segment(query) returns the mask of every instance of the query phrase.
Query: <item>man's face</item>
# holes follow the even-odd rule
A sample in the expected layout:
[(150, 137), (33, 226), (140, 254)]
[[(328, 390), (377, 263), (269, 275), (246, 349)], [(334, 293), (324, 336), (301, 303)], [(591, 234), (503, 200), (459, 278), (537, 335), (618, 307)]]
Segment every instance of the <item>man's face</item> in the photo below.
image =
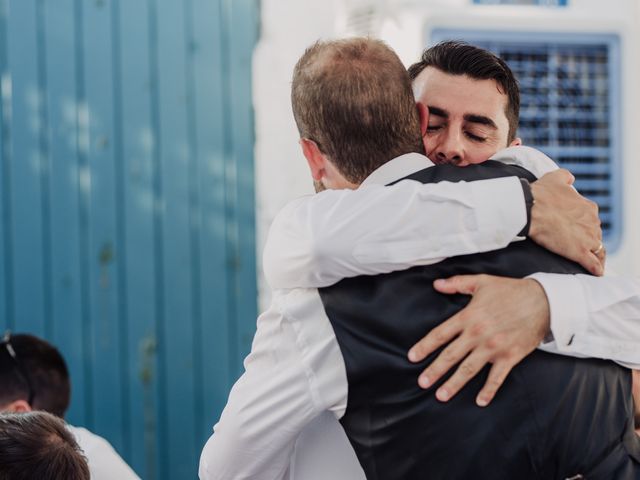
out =
[[(505, 112), (508, 99), (507, 95), (500, 92), (495, 80), (476, 80), (467, 76), (447, 74), (433, 67), (426, 67), (413, 82), (414, 97), (429, 108), (429, 119), (426, 137), (427, 156), (436, 164), (449, 163), (461, 166), (480, 163), (486, 160), (498, 151), (509, 146), (508, 141), (509, 124)], [(520, 139), (515, 139), (510, 145), (520, 144)]]

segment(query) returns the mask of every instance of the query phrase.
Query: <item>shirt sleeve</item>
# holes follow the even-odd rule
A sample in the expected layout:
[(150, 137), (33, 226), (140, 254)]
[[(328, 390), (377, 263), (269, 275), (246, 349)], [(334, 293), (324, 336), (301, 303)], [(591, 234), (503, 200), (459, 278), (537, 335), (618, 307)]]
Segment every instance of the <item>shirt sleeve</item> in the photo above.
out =
[(368, 185), (355, 190), (331, 190), (296, 200), (285, 207), (277, 216), (272, 224), (267, 240), (263, 257), (265, 277), (273, 290), (300, 287), (326, 287), (346, 278), (366, 274), (377, 274), (435, 263), (452, 256), (495, 250), (506, 246), (515, 239), (526, 223), (526, 207), (519, 178), (510, 177), (472, 182), (424, 184), (409, 179), (392, 186)]
[(76, 440), (86, 456), (90, 472), (91, 479), (96, 480), (120, 479), (125, 480), (140, 480), (140, 478), (124, 460), (120, 456), (109, 442), (105, 439), (93, 433), (82, 427), (68, 426), (68, 429), (73, 433)]
[[(378, 274), (436, 263), (448, 257), (501, 249), (516, 239), (526, 222), (526, 207), (522, 191), (516, 177), (470, 182), (426, 184), (406, 180), (391, 187), (372, 185), (355, 190), (330, 190), (292, 202), (279, 213), (271, 227), (264, 250), (263, 263), (266, 280), (272, 289), (324, 287), (336, 283), (342, 279), (365, 274)], [(516, 145), (497, 152), (491, 159), (524, 167), (538, 177), (559, 168), (548, 156), (530, 147)]]
[(330, 324), (326, 319), (317, 319), (310, 316), (323, 314), (320, 298), (316, 291), (314, 301), (300, 301), (298, 309), (305, 315), (309, 313), (306, 324), (307, 337), (304, 337), (285, 311), (281, 297), (274, 298), (275, 304), (259, 318), (251, 352), (244, 362), (245, 372), (232, 388), (225, 408), (201, 454), (199, 472), (200, 480), (285, 478), (297, 437), (304, 427), (321, 413), (328, 410), (339, 416), (344, 412), (347, 392), (346, 374)]
[(539, 178), (546, 174), (559, 168), (557, 164), (549, 157), (545, 154), (531, 147), (521, 145), (507, 148), (499, 151), (490, 158), (506, 164), (511, 164), (520, 166), (528, 170), (535, 176)]
[(115, 478), (123, 480), (140, 480), (140, 478), (122, 458), (118, 454), (111, 445), (107, 442), (98, 454), (96, 451), (93, 455), (87, 455), (91, 478), (97, 480), (102, 479)]
[(640, 369), (640, 279), (620, 276), (595, 277), (582, 274), (573, 275), (542, 273), (537, 273), (529, 277), (538, 281), (545, 291), (549, 302), (550, 310), (552, 341), (542, 344), (540, 349), (572, 356), (608, 359), (634, 369)]
[[(541, 284), (549, 301), (550, 311), (551, 335), (549, 340), (540, 345), (540, 349), (553, 353), (582, 357), (609, 359), (630, 368), (636, 369), (640, 368), (640, 279), (614, 276), (596, 277), (585, 275), (572, 275), (539, 273), (531, 276)], [(516, 164), (528, 169), (538, 177), (558, 168), (552, 160), (542, 153), (529, 147), (519, 146), (508, 148), (497, 153), (493, 158), (506, 163)]]

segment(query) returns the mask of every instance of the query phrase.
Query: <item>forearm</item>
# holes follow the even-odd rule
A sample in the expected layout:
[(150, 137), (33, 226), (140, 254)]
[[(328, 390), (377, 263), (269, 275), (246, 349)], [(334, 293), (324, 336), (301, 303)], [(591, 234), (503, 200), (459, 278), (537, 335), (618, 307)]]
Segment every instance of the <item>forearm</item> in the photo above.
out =
[(608, 359), (613, 360), (630, 368), (640, 369), (640, 279), (628, 277), (595, 277), (587, 275), (567, 275), (538, 273), (532, 276), (543, 286), (549, 302), (551, 318), (551, 330), (554, 342), (548, 345), (542, 345), (543, 349), (574, 356), (583, 356)]
[(344, 363), (330, 323), (327, 319), (317, 291), (298, 289), (286, 295), (274, 295), (272, 307), (259, 318), (251, 352), (244, 362), (245, 372), (233, 387), (222, 415), (202, 453), (200, 464), (201, 479), (219, 479), (280, 478), (288, 468), (297, 437), (307, 425), (324, 412), (329, 411), (338, 418), (342, 416), (346, 407), (348, 389)]
[(245, 361), (245, 372), (233, 387), (221, 417), (201, 454), (199, 472), (201, 480), (229, 480), (241, 478), (282, 478), (288, 467), (297, 435), (316, 414), (301, 353), (297, 347), (295, 333), (286, 325), (281, 316), (274, 307), (260, 317), (251, 352)]
[(502, 248), (515, 239), (528, 220), (521, 184), (516, 177), (471, 182), (427, 184), (405, 181), (391, 187), (369, 186), (356, 190), (328, 191), (296, 201), (284, 209), (273, 223), (264, 252), (264, 271), (268, 282), (273, 289), (301, 287), (321, 287), (330, 285), (344, 278), (365, 274), (378, 274), (438, 262), (447, 257), (493, 250)]
[[(401, 182), (394, 187), (372, 186), (355, 190), (331, 191), (298, 200), (283, 209), (273, 223), (264, 252), (264, 270), (267, 281), (273, 289), (301, 287), (317, 288), (330, 285), (344, 278), (367, 274), (379, 274), (437, 262), (452, 256), (489, 251), (502, 248), (515, 239), (526, 222), (526, 209), (522, 190), (515, 177), (467, 183), (443, 183), (423, 185), (416, 182)], [(538, 177), (557, 169), (557, 165), (543, 153), (529, 147), (519, 146), (498, 151), (491, 159), (522, 166)]]
[[(231, 409), (227, 407), (213, 434), (206, 443), (200, 458), (199, 476), (200, 480), (230, 480), (238, 478), (263, 478), (278, 479), (283, 478), (290, 462), (290, 456), (293, 450), (295, 438), (274, 438), (273, 432), (259, 427), (263, 424), (258, 417), (252, 419), (252, 424), (238, 424), (238, 416), (242, 417), (243, 413), (231, 405)], [(278, 428), (274, 424), (273, 429)]]

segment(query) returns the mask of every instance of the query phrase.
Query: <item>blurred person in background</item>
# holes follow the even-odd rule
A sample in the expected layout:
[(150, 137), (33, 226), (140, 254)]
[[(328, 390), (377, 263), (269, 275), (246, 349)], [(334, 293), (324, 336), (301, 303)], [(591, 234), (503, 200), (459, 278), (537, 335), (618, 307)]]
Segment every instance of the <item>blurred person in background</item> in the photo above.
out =
[(23, 413), (0, 413), (0, 480), (87, 480), (91, 478), (86, 459), (74, 436), (67, 428), (63, 420), (46, 412), (39, 411)]
[[(11, 334), (7, 332), (0, 343), (0, 412), (22, 413), (40, 410), (48, 412), (63, 419), (70, 403), (71, 387), (68, 371), (65, 360), (57, 349), (47, 342), (35, 336), (27, 334)], [(108, 441), (84, 428), (66, 424), (67, 428), (73, 435), (87, 458), (93, 480), (134, 480), (139, 478), (135, 473), (118, 454)]]

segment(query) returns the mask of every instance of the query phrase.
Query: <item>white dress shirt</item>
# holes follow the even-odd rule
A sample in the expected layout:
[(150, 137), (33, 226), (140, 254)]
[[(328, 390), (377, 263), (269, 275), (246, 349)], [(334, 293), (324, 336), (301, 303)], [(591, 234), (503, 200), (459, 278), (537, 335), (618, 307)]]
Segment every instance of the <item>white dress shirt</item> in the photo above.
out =
[(259, 317), (251, 352), (244, 362), (245, 372), (231, 390), (227, 404), (201, 455), (199, 475), (201, 480), (276, 479), (315, 480), (365, 480), (364, 474), (338, 420), (345, 412), (347, 401), (347, 381), (345, 364), (330, 322), (326, 315), (317, 289), (294, 289), (275, 293), (271, 307)]
[[(447, 257), (500, 249), (515, 239), (527, 220), (519, 181), (513, 177), (473, 182), (426, 184), (407, 180), (390, 187), (385, 187), (386, 170), (395, 168), (390, 161), (375, 172), (356, 190), (331, 190), (298, 199), (286, 206), (274, 220), (266, 244), (263, 258), (266, 281), (274, 290), (298, 287), (317, 288), (331, 285), (344, 278), (365, 274), (379, 274), (438, 262)], [(608, 276), (596, 278), (588, 275), (567, 275), (539, 273), (531, 276), (541, 284), (549, 300), (551, 317), (551, 331), (555, 341), (541, 345), (541, 349), (562, 352), (573, 356), (611, 359), (631, 368), (640, 368), (640, 280), (636, 278)], [(522, 166), (538, 177), (558, 168), (549, 157), (530, 147), (518, 146), (501, 150), (491, 159)], [(416, 153), (397, 172), (396, 179), (406, 177), (420, 162)]]
[(84, 428), (67, 425), (67, 429), (72, 432), (78, 444), (81, 448), (86, 456), (90, 472), (91, 480), (140, 480), (140, 478), (119, 455), (108, 441)]
[(515, 239), (526, 223), (526, 209), (520, 181), (515, 177), (502, 178), (472, 182), (444, 182), (429, 184), (408, 180), (386, 187), (384, 179), (396, 175), (393, 181), (433, 165), (427, 157), (417, 154), (408, 154), (382, 166), (370, 175), (357, 190), (330, 190), (297, 199), (283, 208), (275, 218), (270, 229), (263, 256), (263, 266), (267, 282), (273, 290), (301, 287), (322, 287), (331, 285), (342, 279), (359, 275), (386, 273), (415, 266), (435, 263), (452, 256), (495, 250), (506, 246)]
[[(280, 289), (275, 291), (271, 307), (259, 317), (251, 354), (244, 360), (245, 372), (232, 389), (225, 409), (202, 453), (199, 473), (201, 479), (301, 479), (364, 480), (364, 474), (338, 421), (346, 410), (348, 388), (345, 365), (331, 325), (316, 288)], [(428, 166), (426, 156), (405, 155), (390, 162), (376, 172), (359, 191), (373, 187), (372, 182), (384, 185)], [(454, 200), (443, 191), (443, 205), (455, 205), (450, 218), (458, 218), (462, 225), (472, 225), (475, 232), (481, 230), (484, 224), (473, 211), (479, 204), (472, 194), (464, 200)], [(510, 187), (505, 182), (497, 182), (492, 194), (504, 203), (516, 204), (523, 196), (519, 180)], [(524, 202), (520, 202), (520, 214), (503, 213), (513, 224), (503, 228), (510, 232), (513, 240), (524, 224)], [(403, 214), (396, 202), (395, 207), (379, 212), (382, 224)], [(421, 191), (417, 182), (405, 181), (419, 199), (431, 194)], [(344, 264), (345, 271), (357, 272), (363, 260), (349, 261)], [(513, 202), (499, 195), (498, 189), (512, 187)], [(555, 342), (549, 342), (544, 349), (561, 354)], [(420, 259), (424, 265), (438, 260), (437, 254)], [(374, 258), (364, 255), (367, 265), (378, 268)], [(291, 254), (290, 244), (285, 243), (279, 247)], [(423, 212), (422, 205), (413, 205), (414, 212)], [(322, 272), (311, 279), (327, 278)], [(298, 265), (308, 264), (306, 260), (298, 258)], [(395, 261), (390, 249), (385, 255)], [(351, 224), (356, 218), (343, 218)], [(472, 232), (470, 238), (483, 237)], [(366, 209), (366, 203), (361, 206), (361, 213)], [(293, 208), (305, 208), (303, 203)], [(408, 238), (396, 238), (401, 243)], [(301, 255), (299, 250), (292, 255)], [(384, 202), (376, 206), (383, 208)]]

